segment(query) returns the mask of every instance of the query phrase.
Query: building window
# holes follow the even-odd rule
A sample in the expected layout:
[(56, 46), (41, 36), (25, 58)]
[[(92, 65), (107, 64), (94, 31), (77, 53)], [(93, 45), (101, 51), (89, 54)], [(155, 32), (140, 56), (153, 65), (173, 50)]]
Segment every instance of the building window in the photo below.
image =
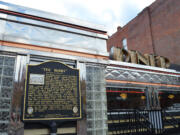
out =
[(125, 37), (122, 41), (123, 49), (128, 50), (127, 43), (127, 39)]
[(128, 109), (146, 109), (146, 97), (144, 89), (130, 88), (107, 87), (106, 89), (107, 95), (107, 111), (117, 110)]
[(163, 91), (159, 91), (158, 97), (160, 101), (160, 104), (162, 109), (171, 110), (179, 110), (180, 108), (180, 97), (179, 99), (180, 95), (180, 92), (178, 91), (165, 91), (161, 90)]

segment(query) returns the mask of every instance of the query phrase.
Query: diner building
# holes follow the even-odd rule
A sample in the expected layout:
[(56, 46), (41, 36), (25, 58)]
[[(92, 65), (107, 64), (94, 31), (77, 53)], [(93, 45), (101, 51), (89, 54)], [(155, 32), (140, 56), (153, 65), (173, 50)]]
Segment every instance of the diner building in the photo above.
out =
[(46, 135), (50, 134), (50, 128), (38, 121), (32, 122), (22, 122), (22, 117), (23, 95), (24, 97), (26, 74), (27, 71), (26, 64), (39, 64), (48, 61), (58, 61), (67, 65), (73, 68), (79, 69), (80, 75), (80, 85), (82, 108), (82, 119), (63, 121), (63, 123), (58, 125), (57, 130), (57, 135), (112, 135), (134, 133), (138, 134), (142, 133), (146, 134), (159, 134), (170, 130), (174, 131), (179, 128), (180, 110), (180, 73), (174, 70), (152, 66), (142, 65), (142, 63), (137, 64), (117, 61), (111, 59), (108, 51), (106, 42), (108, 38), (106, 28), (98, 25), (75, 19), (34, 9), (3, 2), (0, 2), (0, 134), (3, 135)]

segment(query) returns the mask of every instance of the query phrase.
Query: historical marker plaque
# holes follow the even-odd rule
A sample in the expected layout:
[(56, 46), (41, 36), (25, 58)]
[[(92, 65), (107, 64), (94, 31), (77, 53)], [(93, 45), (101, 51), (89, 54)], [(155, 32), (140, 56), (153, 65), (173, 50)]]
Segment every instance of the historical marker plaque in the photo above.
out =
[(56, 61), (47, 61), (49, 62), (45, 62), (38, 65), (27, 65), (26, 84), (24, 98), (23, 119), (24, 121), (28, 121), (51, 120), (65, 120), (70, 119), (72, 120), (77, 119), (81, 119), (82, 115), (81, 102), (81, 97), (79, 81), (79, 71), (78, 69), (74, 69), (66, 65)]

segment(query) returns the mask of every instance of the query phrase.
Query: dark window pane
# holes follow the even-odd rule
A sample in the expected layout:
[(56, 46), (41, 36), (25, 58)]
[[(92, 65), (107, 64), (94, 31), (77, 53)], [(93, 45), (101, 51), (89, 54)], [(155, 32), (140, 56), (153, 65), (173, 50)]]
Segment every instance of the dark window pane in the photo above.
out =
[(9, 120), (10, 115), (9, 112), (2, 112), (4, 111), (0, 112), (0, 119), (3, 120)]
[(0, 56), (0, 65), (4, 65), (3, 64), (4, 57), (2, 56)]
[(114, 110), (127, 109), (145, 109), (146, 107), (146, 97), (144, 92), (142, 91), (144, 90), (132, 89), (134, 88), (129, 89), (125, 88), (107, 88), (107, 104), (108, 110), (112, 110), (116, 109)]
[(12, 78), (8, 78), (4, 77), (2, 80), (2, 86), (8, 87), (12, 87), (13, 83), (13, 79)]
[(86, 80), (86, 81), (91, 82), (93, 78), (93, 74), (91, 73), (87, 73)]
[(10, 107), (10, 100), (8, 99), (1, 99), (0, 102), (0, 109), (9, 109)]
[(4, 65), (11, 66), (13, 66), (14, 68), (15, 58), (13, 57), (5, 57)]
[(85, 72), (89, 73), (93, 73), (93, 67), (88, 66), (86, 69), (87, 71)]
[(93, 84), (92, 83), (88, 83), (86, 84), (86, 88), (88, 91), (92, 91), (93, 89)]
[(4, 123), (0, 123), (0, 133), (3, 132), (7, 132), (8, 128), (8, 124)]
[(13, 73), (14, 69), (13, 68), (5, 67), (4, 68), (3, 75), (8, 76), (13, 76)]
[(10, 88), (1, 88), (1, 97), (7, 98), (11, 98), (11, 93), (12, 89)]
[(2, 67), (0, 67), (0, 75), (2, 75)]
[(159, 97), (158, 95), (160, 102), (160, 104), (162, 109), (175, 110), (180, 109), (180, 97), (179, 99), (180, 95), (180, 92), (178, 91), (160, 91), (159, 93)]

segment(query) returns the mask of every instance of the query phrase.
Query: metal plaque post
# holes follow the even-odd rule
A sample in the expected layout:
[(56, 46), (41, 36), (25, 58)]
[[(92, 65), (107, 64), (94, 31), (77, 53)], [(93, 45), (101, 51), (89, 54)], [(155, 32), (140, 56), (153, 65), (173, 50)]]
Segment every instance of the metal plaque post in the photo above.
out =
[(50, 135), (57, 135), (57, 124), (54, 120), (50, 125)]

